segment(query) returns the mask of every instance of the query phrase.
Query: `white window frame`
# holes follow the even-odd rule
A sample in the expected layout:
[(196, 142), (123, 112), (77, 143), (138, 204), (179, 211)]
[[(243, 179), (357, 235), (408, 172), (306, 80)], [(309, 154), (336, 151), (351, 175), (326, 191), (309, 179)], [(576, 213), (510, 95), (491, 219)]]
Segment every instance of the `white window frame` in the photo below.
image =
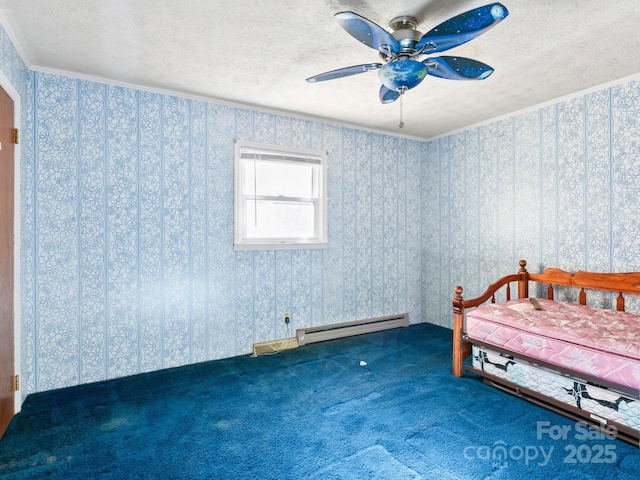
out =
[[(241, 140), (235, 140), (234, 145), (234, 250), (267, 250), (324, 248), (328, 247), (327, 234), (327, 163), (326, 152), (321, 151), (265, 144)], [(244, 178), (243, 164), (248, 164), (244, 160), (255, 157), (262, 161), (267, 160), (276, 162), (318, 164), (317, 172), (318, 176), (317, 185), (318, 194), (317, 198), (311, 198), (276, 196), (256, 196), (254, 192), (243, 192)], [(258, 200), (314, 203), (314, 236), (310, 238), (289, 237), (269, 238), (248, 238), (246, 234), (248, 222), (246, 204), (248, 199)]]

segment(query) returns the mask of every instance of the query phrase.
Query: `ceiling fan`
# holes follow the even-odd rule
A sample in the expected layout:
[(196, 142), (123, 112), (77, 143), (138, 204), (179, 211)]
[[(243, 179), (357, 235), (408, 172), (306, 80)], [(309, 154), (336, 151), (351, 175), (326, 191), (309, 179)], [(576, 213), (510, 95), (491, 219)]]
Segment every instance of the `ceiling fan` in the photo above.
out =
[(379, 92), (380, 101), (384, 104), (393, 102), (408, 90), (414, 88), (428, 75), (453, 80), (483, 80), (493, 73), (493, 68), (481, 62), (467, 58), (452, 56), (434, 56), (419, 61), (421, 57), (448, 50), (472, 40), (495, 26), (509, 14), (507, 10), (501, 3), (493, 3), (462, 13), (447, 20), (423, 35), (416, 29), (418, 22), (413, 16), (402, 16), (392, 19), (389, 24), (391, 33), (369, 20), (353, 12), (348, 11), (335, 14), (336, 20), (344, 30), (365, 45), (378, 51), (380, 56), (385, 63), (370, 63), (341, 68), (310, 77), (305, 80), (311, 83), (335, 79), (370, 71), (377, 70), (382, 85)]

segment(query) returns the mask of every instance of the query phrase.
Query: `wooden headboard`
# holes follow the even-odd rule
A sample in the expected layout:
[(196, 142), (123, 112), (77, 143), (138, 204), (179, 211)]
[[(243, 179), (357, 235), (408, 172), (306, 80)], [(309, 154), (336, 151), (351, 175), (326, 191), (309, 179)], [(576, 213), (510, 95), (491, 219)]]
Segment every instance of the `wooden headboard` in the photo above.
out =
[(603, 291), (617, 292), (616, 309), (623, 312), (625, 308), (623, 293), (640, 294), (640, 272), (620, 273), (599, 273), (579, 271), (574, 274), (555, 268), (548, 268), (541, 274), (533, 274), (527, 273), (528, 280), (548, 284), (547, 291), (547, 298), (554, 299), (554, 294), (553, 285), (559, 285), (580, 288), (579, 300), (582, 305), (586, 304), (586, 295), (585, 288)]

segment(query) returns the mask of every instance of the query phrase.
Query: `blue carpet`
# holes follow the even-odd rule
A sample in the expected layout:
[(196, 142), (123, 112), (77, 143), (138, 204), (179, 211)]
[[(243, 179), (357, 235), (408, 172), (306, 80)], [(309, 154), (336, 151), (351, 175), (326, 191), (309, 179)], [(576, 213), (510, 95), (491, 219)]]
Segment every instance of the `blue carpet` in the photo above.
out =
[[(640, 471), (640, 450), (619, 440), (607, 438), (582, 438), (583, 432), (575, 422), (490, 387), (471, 374), (459, 380), (451, 376), (451, 331), (437, 326), (422, 324), (400, 329), (310, 345), (262, 358), (236, 357), (104, 382), (30, 395), (0, 441), (0, 478), (113, 479), (141, 478), (234, 479), (441, 479), (637, 479)], [(569, 429), (565, 439), (555, 439), (537, 429), (538, 421), (548, 426)]]

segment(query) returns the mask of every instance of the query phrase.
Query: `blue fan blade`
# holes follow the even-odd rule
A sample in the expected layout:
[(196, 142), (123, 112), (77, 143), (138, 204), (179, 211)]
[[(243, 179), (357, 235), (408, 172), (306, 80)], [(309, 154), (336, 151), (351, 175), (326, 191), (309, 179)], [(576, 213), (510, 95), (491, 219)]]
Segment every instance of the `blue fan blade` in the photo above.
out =
[(445, 56), (428, 58), (422, 62), (428, 67), (427, 74), (433, 76), (453, 80), (481, 80), (486, 78), (493, 73), (494, 69), (488, 65), (472, 59), (460, 57)]
[(397, 53), (399, 49), (397, 41), (385, 30), (381, 27), (367, 19), (353, 12), (348, 11), (336, 14), (335, 17), (340, 26), (360, 42), (378, 51), (388, 49), (393, 53)]
[(340, 78), (357, 74), (373, 70), (380, 68), (383, 64), (375, 63), (370, 64), (365, 64), (347, 67), (327, 72), (311, 77), (307, 78), (306, 81), (312, 83)]
[(379, 92), (379, 96), (381, 103), (386, 104), (391, 103), (398, 99), (400, 95), (400, 93), (396, 91), (389, 89), (382, 84)]
[(451, 18), (428, 32), (422, 37), (415, 48), (419, 50), (426, 46), (424, 53), (430, 54), (447, 50), (463, 44), (475, 38), (484, 33), (496, 25), (508, 15), (507, 9), (501, 3), (495, 3), (474, 9)]

